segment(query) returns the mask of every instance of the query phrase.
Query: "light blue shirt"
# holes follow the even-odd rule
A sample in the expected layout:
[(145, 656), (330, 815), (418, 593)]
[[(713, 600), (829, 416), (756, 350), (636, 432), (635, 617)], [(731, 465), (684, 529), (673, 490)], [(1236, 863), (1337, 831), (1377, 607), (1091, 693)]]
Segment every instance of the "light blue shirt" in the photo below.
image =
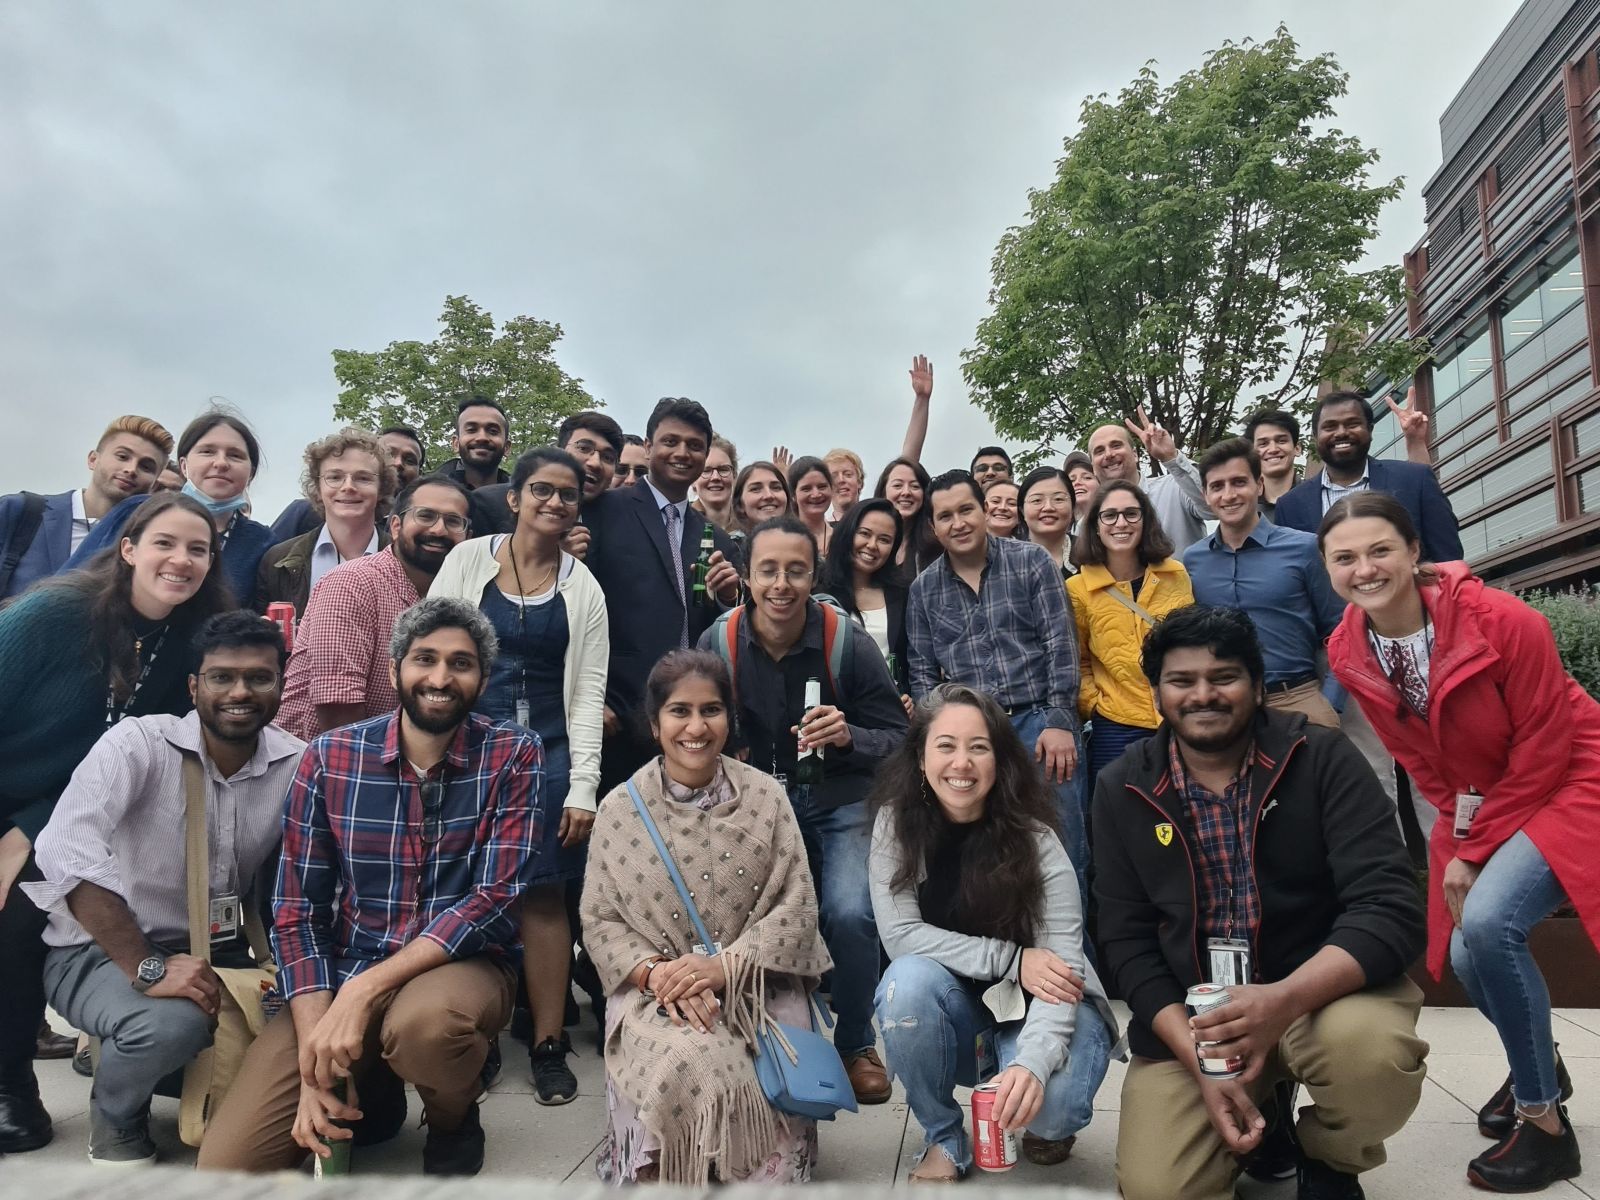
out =
[[(1237, 552), (1224, 543), (1219, 529), (1192, 545), (1181, 555), (1198, 604), (1242, 608), (1256, 625), (1263, 652), (1268, 686), (1317, 675), (1322, 644), (1342, 618), (1344, 606), (1333, 591), (1313, 535), (1260, 520)], [(1323, 692), (1340, 708), (1344, 696), (1330, 674), (1324, 680)]]
[[(323, 576), (343, 561), (329, 531), (328, 526), (324, 523), (311, 553), (310, 586), (313, 590)], [(374, 531), (362, 556), (371, 555), (379, 550), (379, 536), (375, 526)]]

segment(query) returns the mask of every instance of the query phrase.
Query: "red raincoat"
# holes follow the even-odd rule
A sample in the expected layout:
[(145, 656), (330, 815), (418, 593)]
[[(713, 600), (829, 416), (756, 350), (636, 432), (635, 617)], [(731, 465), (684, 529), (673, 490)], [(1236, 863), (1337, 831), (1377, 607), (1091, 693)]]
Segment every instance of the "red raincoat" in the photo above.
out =
[[(1438, 586), (1420, 588), (1436, 634), (1430, 664), (1429, 715), (1425, 722), (1407, 707), (1402, 716), (1398, 691), (1378, 664), (1363, 611), (1351, 604), (1328, 642), (1329, 665), (1418, 790), (1441, 814), (1430, 839), (1430, 867), (1428, 968), (1436, 979), (1442, 972), (1453, 924), (1439, 883), (1452, 856), (1481, 866), (1520, 829), (1544, 856), (1577, 911), (1591, 940), (1600, 946), (1600, 705), (1564, 671), (1547, 619), (1510, 594), (1485, 585), (1462, 563), (1440, 564)], [(1457, 841), (1452, 830), (1457, 794), (1473, 788), (1485, 798), (1466, 838)]]

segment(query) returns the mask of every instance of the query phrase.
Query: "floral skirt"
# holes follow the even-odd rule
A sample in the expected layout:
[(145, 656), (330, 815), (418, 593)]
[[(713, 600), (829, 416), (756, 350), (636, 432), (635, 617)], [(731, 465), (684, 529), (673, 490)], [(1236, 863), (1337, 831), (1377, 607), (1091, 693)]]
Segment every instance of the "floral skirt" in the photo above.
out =
[[(608, 1070), (606, 1083), (607, 1127), (596, 1160), (596, 1174), (602, 1182), (619, 1185), (634, 1182), (640, 1169), (658, 1162), (660, 1141), (642, 1124), (632, 1103), (613, 1084)], [(721, 1179), (722, 1183), (745, 1182), (777, 1184), (809, 1182), (817, 1155), (817, 1125), (813, 1120), (780, 1114), (780, 1144), (757, 1170), (738, 1179)], [(767, 976), (766, 1007), (772, 1019), (791, 1025), (809, 1025), (809, 1006), (803, 990), (791, 976)], [(607, 1044), (622, 1016), (623, 1004), (607, 1005)]]

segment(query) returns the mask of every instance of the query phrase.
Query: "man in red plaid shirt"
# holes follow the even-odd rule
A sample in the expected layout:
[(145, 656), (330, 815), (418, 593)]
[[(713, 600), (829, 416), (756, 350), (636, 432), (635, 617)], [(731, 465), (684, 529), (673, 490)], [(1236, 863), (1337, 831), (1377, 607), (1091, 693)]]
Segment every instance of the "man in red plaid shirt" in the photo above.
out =
[[(294, 1168), (310, 1152), (327, 1156), (323, 1138), (377, 1140), (363, 1125), (362, 1096), (395, 1091), (394, 1076), (417, 1087), (428, 1131), (423, 1157), (424, 1174), (474, 1174), (482, 1167), (485, 1138), (476, 1111), (491, 1045), (510, 1015), (520, 954), (516, 901), (528, 883), (539, 838), (538, 798), (544, 777), (537, 734), (472, 712), (496, 653), (495, 634), (476, 607), (456, 599), (429, 598), (399, 616), (391, 641), (391, 671), (400, 710), (326, 733), (309, 746), (287, 797), (282, 858), (274, 903), (274, 941), (287, 1008), (272, 1020), (250, 1049), (237, 1081), (205, 1134), (200, 1167), (259, 1171)], [(344, 1100), (332, 1089), (346, 1080)]]

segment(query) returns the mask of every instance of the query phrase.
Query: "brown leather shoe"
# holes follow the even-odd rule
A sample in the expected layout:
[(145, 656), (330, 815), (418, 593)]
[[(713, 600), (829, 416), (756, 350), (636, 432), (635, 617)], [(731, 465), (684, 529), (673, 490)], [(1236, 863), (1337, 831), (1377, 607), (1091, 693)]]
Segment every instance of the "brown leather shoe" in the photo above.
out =
[(77, 1041), (75, 1037), (59, 1034), (52, 1030), (48, 1023), (41, 1023), (36, 1039), (36, 1048), (34, 1058), (38, 1060), (70, 1059), (76, 1048)]
[(1024, 1131), (1022, 1142), (1022, 1154), (1031, 1163), (1044, 1166), (1055, 1165), (1065, 1161), (1069, 1158), (1075, 1143), (1075, 1135), (1059, 1140), (1045, 1139)]
[(846, 1059), (845, 1066), (855, 1096), (859, 1104), (880, 1104), (888, 1101), (892, 1093), (891, 1083), (881, 1059), (875, 1049), (867, 1049)]

